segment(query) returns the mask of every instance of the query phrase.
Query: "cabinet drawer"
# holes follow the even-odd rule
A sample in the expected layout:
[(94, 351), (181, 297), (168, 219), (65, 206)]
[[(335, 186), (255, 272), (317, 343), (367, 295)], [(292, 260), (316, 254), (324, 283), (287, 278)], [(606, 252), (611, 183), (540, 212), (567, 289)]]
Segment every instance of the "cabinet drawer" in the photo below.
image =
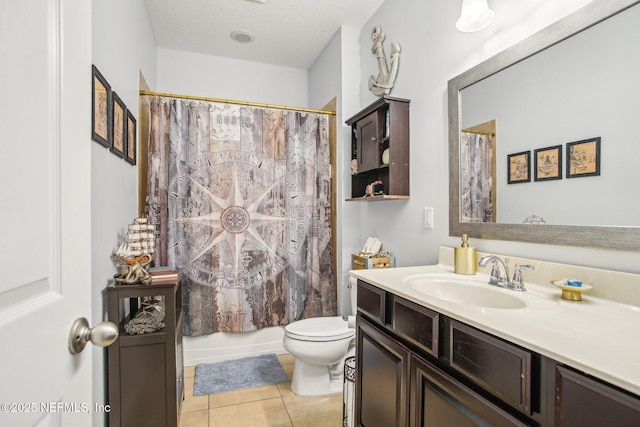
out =
[(393, 298), (393, 319), (392, 326), (395, 332), (410, 342), (431, 354), (438, 357), (438, 349), (439, 314), (429, 309), (394, 295)]
[(640, 399), (574, 371), (557, 365), (556, 372), (556, 403), (555, 426), (574, 426), (578, 425), (601, 426), (640, 426)]
[(385, 291), (358, 279), (357, 284), (357, 305), (358, 311), (362, 312), (377, 321), (383, 324), (385, 323)]
[(450, 334), (449, 357), (450, 365), (469, 377), (474, 381), (510, 404), (528, 413), (532, 411), (531, 397), (532, 381), (532, 356), (530, 352), (458, 322), (451, 319), (449, 330)]

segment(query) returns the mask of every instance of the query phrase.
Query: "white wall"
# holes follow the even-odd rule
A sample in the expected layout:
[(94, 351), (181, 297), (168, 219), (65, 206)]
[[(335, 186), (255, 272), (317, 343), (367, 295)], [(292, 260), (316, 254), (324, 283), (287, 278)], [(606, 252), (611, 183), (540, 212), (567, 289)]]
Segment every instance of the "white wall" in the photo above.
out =
[[(360, 33), (362, 69), (359, 76), (343, 76), (361, 87), (360, 109), (376, 100), (366, 87), (368, 75), (377, 75), (375, 57), (370, 53), (370, 34), (373, 26), (380, 26), (387, 36), (385, 48), (388, 57), (389, 41), (397, 41), (402, 47), (398, 77), (391, 95), (411, 99), (411, 200), (369, 203), (362, 208), (361, 239), (377, 233), (385, 247), (393, 252), (398, 266), (429, 264), (437, 262), (438, 246), (459, 246), (459, 237), (448, 237), (448, 142), (446, 89), (449, 79), (585, 5), (590, 0), (524, 0), (516, 4), (506, 0), (493, 0), (489, 3), (496, 13), (496, 20), (488, 29), (474, 33), (459, 33), (454, 26), (459, 15), (461, 2), (426, 2), (419, 0), (397, 0), (385, 2)], [(471, 243), (483, 251), (631, 272), (640, 272), (636, 253), (583, 248), (472, 239)], [(422, 209), (426, 206), (434, 207), (434, 230), (422, 229)], [(346, 167), (341, 173), (348, 174)]]
[[(138, 118), (138, 88), (139, 70), (143, 73), (151, 87), (156, 83), (156, 51), (155, 42), (143, 0), (93, 0), (92, 5), (92, 60), (135, 117)], [(92, 156), (91, 160), (92, 176), (92, 283), (87, 285), (92, 287), (92, 325), (106, 319), (106, 298), (103, 291), (116, 272), (111, 257), (128, 225), (137, 215), (137, 166), (132, 166), (97, 143), (92, 142)], [(106, 369), (105, 350), (91, 345), (94, 361), (93, 386), (94, 402), (106, 403), (108, 399), (105, 395)], [(93, 421), (95, 426), (102, 426), (105, 422), (103, 417), (96, 416)], [(87, 85), (90, 81), (90, 70), (87, 70)]]
[(206, 55), (163, 48), (158, 48), (158, 84), (155, 90), (159, 92), (204, 97), (292, 106), (308, 106), (309, 95), (308, 74), (307, 70)]
[[(339, 135), (344, 123), (342, 103), (344, 98), (342, 92), (342, 37), (343, 29), (341, 28), (335, 34), (309, 69), (309, 78), (310, 108), (322, 108), (332, 99), (336, 96), (336, 123), (338, 129), (337, 135)], [(343, 198), (339, 180), (337, 187), (337, 206), (333, 206), (337, 213), (337, 228), (340, 229), (340, 224), (343, 220), (344, 211), (340, 202)], [(339, 274), (336, 279), (338, 300), (338, 312), (343, 314), (344, 286)], [(342, 170), (341, 163), (341, 153), (339, 148), (342, 144), (338, 136), (336, 155), (337, 166), (336, 170)], [(340, 248), (342, 244), (342, 233), (336, 233), (336, 248)], [(336, 271), (341, 271), (342, 260), (338, 259)]]
[[(344, 201), (351, 196), (351, 176), (350, 172), (351, 158), (351, 128), (343, 122), (358, 112), (361, 86), (359, 81), (354, 81), (354, 77), (358, 78), (361, 70), (359, 30), (342, 27), (342, 51), (341, 55), (342, 71), (342, 99), (341, 103), (342, 113), (342, 118), (339, 122), (338, 139), (338, 171), (343, 171), (338, 173), (338, 208), (338, 249), (339, 271), (343, 274), (338, 276), (342, 284), (348, 284), (348, 272), (352, 268), (352, 254), (358, 252), (363, 248), (367, 235), (362, 232), (361, 228), (360, 219), (363, 203)], [(342, 299), (342, 310), (341, 315), (352, 314), (350, 297)]]
[[(350, 144), (344, 141), (350, 141), (350, 127), (344, 123), (350, 116), (345, 114), (358, 110), (359, 85), (346, 85), (343, 76), (358, 75), (360, 69), (359, 62), (359, 29), (343, 27), (336, 33), (312, 66), (309, 71), (310, 103), (311, 108), (320, 108), (336, 95), (337, 99), (336, 115), (337, 131), (337, 171), (349, 170), (350, 160)], [(350, 175), (337, 174), (337, 220), (336, 245), (338, 249), (337, 266), (338, 311), (342, 316), (351, 314), (349, 291), (346, 287), (348, 280), (348, 271), (351, 267), (351, 253), (358, 251), (361, 246), (357, 243), (360, 238), (360, 230), (359, 226), (360, 208), (359, 204), (344, 202), (350, 193)]]

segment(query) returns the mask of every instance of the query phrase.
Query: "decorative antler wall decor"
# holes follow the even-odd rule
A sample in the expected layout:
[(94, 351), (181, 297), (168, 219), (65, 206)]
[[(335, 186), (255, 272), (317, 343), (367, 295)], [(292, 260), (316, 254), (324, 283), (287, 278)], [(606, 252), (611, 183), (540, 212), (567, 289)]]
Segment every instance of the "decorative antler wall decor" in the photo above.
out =
[(370, 76), (369, 81), (369, 90), (377, 96), (381, 96), (389, 94), (394, 84), (398, 69), (400, 50), (400, 45), (396, 42), (391, 43), (390, 67), (388, 67), (387, 59), (385, 55), (383, 46), (382, 44), (385, 38), (385, 34), (381, 31), (380, 27), (374, 27), (372, 34), (372, 40), (374, 44), (371, 50), (372, 53), (376, 55), (379, 71), (377, 78)]

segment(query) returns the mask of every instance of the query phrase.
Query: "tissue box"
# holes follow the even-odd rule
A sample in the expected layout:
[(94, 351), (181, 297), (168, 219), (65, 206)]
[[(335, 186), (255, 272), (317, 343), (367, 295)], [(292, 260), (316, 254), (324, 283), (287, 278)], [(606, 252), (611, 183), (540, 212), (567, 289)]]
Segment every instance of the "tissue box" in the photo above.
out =
[(353, 258), (353, 269), (357, 270), (360, 269), (365, 269), (386, 268), (395, 267), (395, 258), (391, 256), (387, 257), (365, 257), (358, 254), (352, 254)]

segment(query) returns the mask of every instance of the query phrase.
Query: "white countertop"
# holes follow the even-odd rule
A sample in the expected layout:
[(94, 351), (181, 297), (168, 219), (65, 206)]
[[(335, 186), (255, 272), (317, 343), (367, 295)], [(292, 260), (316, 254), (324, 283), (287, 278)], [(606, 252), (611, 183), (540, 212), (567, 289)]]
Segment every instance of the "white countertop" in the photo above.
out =
[[(548, 282), (543, 284), (526, 283), (527, 291), (521, 292), (498, 288), (487, 283), (489, 276), (483, 273), (469, 276), (454, 274), (452, 266), (441, 265), (362, 270), (351, 270), (349, 274), (387, 291), (548, 357), (573, 367), (636, 394), (640, 395), (640, 308), (591, 296), (585, 292), (582, 301), (567, 301), (560, 298), (561, 290)], [(451, 281), (446, 286), (454, 287), (461, 284), (487, 288), (519, 298), (527, 305), (523, 308), (506, 309), (490, 308), (450, 301), (428, 295), (409, 283), (414, 275), (426, 275), (424, 280)]]

